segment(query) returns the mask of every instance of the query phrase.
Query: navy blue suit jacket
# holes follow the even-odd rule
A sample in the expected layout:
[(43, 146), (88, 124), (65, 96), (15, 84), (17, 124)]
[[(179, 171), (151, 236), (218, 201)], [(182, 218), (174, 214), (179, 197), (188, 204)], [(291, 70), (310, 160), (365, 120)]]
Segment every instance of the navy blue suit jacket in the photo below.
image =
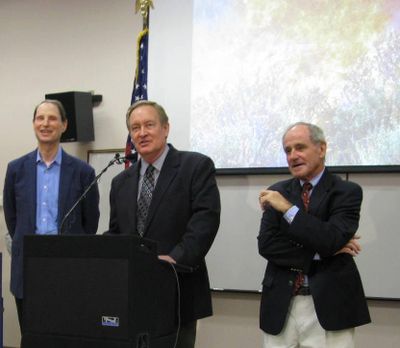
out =
[[(279, 334), (283, 328), (288, 312), (297, 271), (302, 271), (309, 275), (309, 284), (314, 302), (317, 316), (322, 327), (326, 330), (340, 330), (358, 326), (370, 322), (370, 318), (359, 273), (352, 256), (344, 253), (335, 255), (354, 235), (358, 229), (359, 215), (362, 199), (362, 188), (355, 183), (344, 180), (325, 171), (318, 184), (314, 187), (310, 200), (308, 213), (305, 212), (301, 197), (301, 187), (298, 179), (292, 179), (280, 182), (268, 188), (279, 192), (290, 202), (300, 208), (290, 225), (284, 218), (283, 214), (270, 207), (266, 209), (263, 215), (258, 240), (259, 253), (268, 260), (267, 268), (265, 273), (260, 311), (260, 328), (270, 334)], [(321, 256), (321, 261), (315, 261), (313, 256), (317, 253)]]
[[(149, 210), (144, 237), (158, 242), (158, 254), (168, 254), (180, 264), (191, 266), (196, 270), (192, 273), (179, 273), (181, 301), (181, 319), (183, 323), (212, 315), (210, 287), (206, 265), (204, 259), (215, 237), (219, 226), (220, 216), (220, 197), (215, 178), (215, 168), (211, 159), (199, 153), (178, 151), (171, 146), (159, 175)], [(108, 233), (117, 235), (126, 234), (136, 234), (136, 217), (140, 161), (113, 178), (110, 194), (110, 224)]]
[[(11, 292), (18, 298), (23, 298), (23, 237), (27, 234), (34, 234), (36, 226), (36, 161), (37, 149), (9, 163), (7, 170), (4, 187), (3, 198), (4, 213), (7, 227), (12, 240), (11, 271)], [(62, 151), (58, 204), (58, 221), (58, 228), (64, 216), (95, 177), (94, 169), (86, 163)], [(69, 234), (95, 234), (97, 230), (99, 217), (99, 195), (97, 185), (95, 185), (65, 223), (63, 232)]]

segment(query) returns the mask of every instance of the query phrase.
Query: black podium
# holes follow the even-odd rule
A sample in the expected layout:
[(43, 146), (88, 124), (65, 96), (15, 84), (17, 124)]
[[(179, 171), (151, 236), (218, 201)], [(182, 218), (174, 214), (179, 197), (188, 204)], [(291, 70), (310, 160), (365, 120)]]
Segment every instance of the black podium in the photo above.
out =
[(176, 337), (177, 323), (177, 286), (174, 273), (170, 265), (160, 262), (157, 257), (156, 243), (133, 236), (43, 236), (31, 235), (24, 238), (24, 331), (20, 348), (172, 348)]

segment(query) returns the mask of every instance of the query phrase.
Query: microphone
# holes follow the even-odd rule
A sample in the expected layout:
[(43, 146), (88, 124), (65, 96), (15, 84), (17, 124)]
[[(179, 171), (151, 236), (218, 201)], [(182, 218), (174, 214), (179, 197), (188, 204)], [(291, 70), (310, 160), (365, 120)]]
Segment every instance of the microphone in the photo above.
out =
[(122, 164), (129, 160), (138, 158), (136, 153), (134, 153), (123, 157), (118, 153), (116, 153), (113, 159), (109, 161), (108, 165), (95, 177), (75, 203), (65, 215), (61, 222), (59, 230), (59, 234), (64, 234), (64, 231), (65, 223), (68, 218), (75, 209), (79, 204), (86, 196), (87, 194), (90, 190), (98, 181), (102, 175), (106, 172), (108, 168), (116, 163), (118, 164)]
[(137, 160), (137, 154), (136, 152), (134, 153), (128, 154), (122, 157), (121, 157), (119, 153), (116, 153), (114, 158), (115, 158), (118, 164), (121, 164), (126, 163), (133, 160), (135, 163)]

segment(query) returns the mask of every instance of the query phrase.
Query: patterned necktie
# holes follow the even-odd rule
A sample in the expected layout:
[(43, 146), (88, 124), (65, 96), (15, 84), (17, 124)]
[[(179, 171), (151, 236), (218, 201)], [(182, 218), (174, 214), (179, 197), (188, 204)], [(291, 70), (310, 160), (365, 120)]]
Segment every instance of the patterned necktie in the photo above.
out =
[[(310, 192), (312, 188), (313, 187), (311, 183), (307, 182), (303, 184), (301, 196), (305, 209), (306, 213), (308, 210), (310, 199)], [(293, 293), (295, 295), (297, 295), (300, 288), (304, 283), (304, 276), (303, 272), (298, 272), (296, 276), (294, 284)]]
[(150, 164), (147, 168), (143, 178), (140, 195), (137, 204), (137, 230), (138, 234), (142, 237), (144, 233), (146, 221), (150, 204), (151, 203), (152, 195), (154, 188), (155, 184), (154, 173), (155, 168)]
[(302, 195), (302, 200), (306, 211), (308, 211), (309, 204), (310, 200), (310, 191), (311, 191), (313, 186), (312, 185), (310, 182), (305, 182), (303, 185), (302, 192), (301, 197)]

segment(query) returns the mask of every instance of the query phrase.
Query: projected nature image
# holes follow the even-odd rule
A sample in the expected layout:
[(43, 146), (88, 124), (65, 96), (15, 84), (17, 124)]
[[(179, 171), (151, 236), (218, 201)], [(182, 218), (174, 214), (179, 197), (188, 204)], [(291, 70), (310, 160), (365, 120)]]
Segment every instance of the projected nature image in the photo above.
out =
[(194, 0), (191, 120), (191, 147), (210, 156), (220, 168), (286, 167), (286, 163), (281, 144), (282, 134), (288, 125), (297, 121), (314, 122), (324, 129), (328, 142), (327, 164), (331, 166), (400, 165), (400, 2), (393, 0), (343, 0), (339, 1), (323, 0), (270, 1), (244, 0)]

